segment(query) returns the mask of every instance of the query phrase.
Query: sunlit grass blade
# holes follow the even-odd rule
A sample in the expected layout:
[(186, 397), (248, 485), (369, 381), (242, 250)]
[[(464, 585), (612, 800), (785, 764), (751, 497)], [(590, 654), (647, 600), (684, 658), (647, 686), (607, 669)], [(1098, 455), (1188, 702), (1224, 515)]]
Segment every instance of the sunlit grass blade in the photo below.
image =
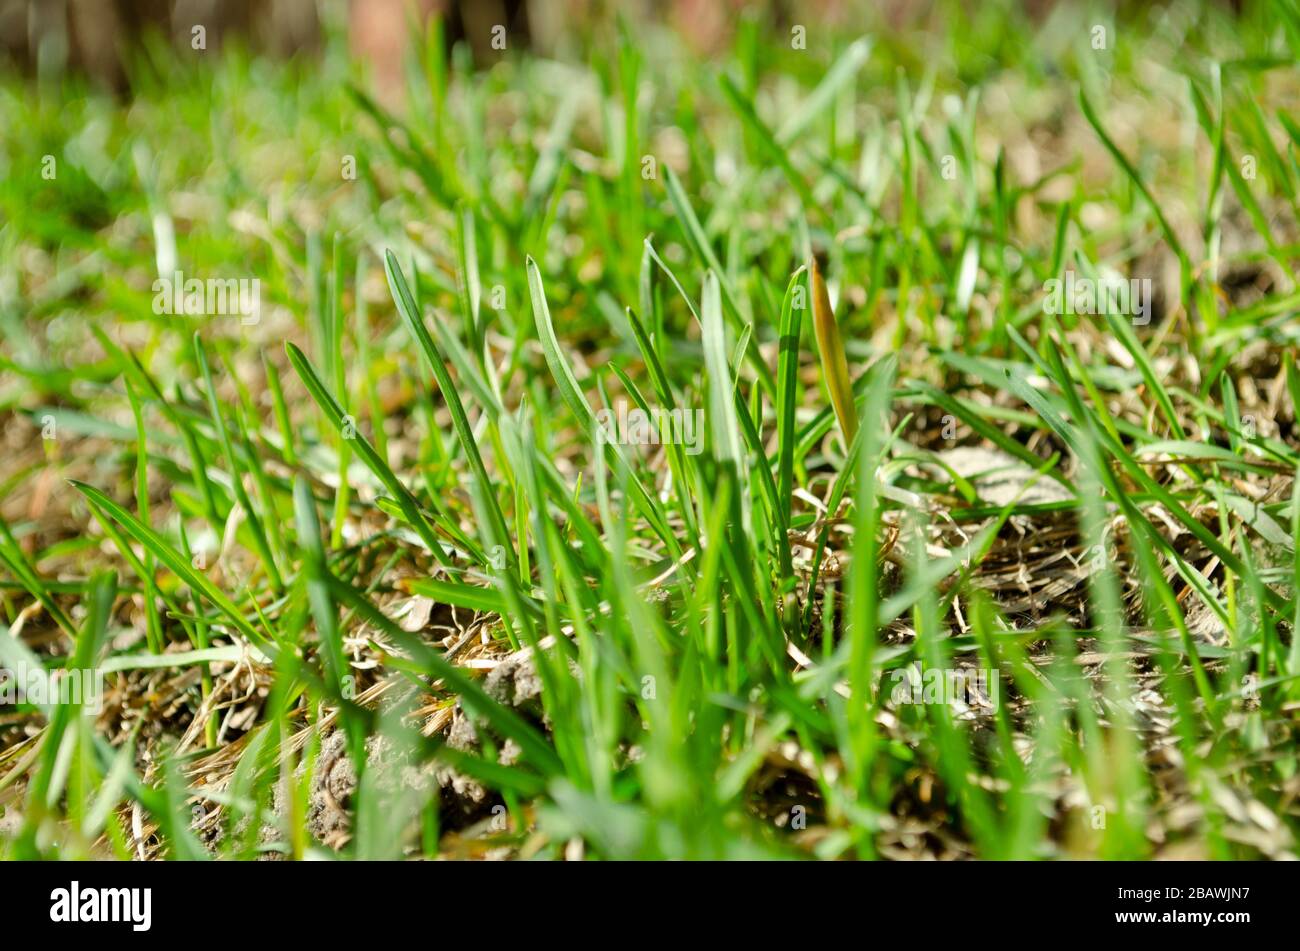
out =
[[(471, 470), (472, 475), (483, 488), (488, 501), (488, 513), (497, 537), (505, 541), (509, 539), (499, 501), (496, 496), (493, 481), (489, 478), (458, 392), (427, 329), (414, 299), (411, 294), (396, 258), (391, 251), (385, 251), (385, 270), (394, 301), (405, 325), (422, 352), (437, 381), (440, 390), (452, 417), (453, 424)], [(518, 567), (518, 555), (513, 546), (506, 544), (505, 549), (510, 566)]]
[[(367, 466), (383, 484), (402, 511), (408, 522), (428, 548), (442, 564), (450, 566), (452, 562), (449, 554), (444, 550), (433, 529), (424, 518), (419, 503), (387, 464), (359, 432), (353, 435), (354, 447)], [(345, 414), (322, 383), (304, 354), (292, 342), (286, 342), (286, 352), (291, 363), (309, 393), (331, 422), (341, 431), (345, 425)]]
[(186, 558), (153, 529), (140, 523), (137, 519), (97, 488), (71, 479), (70, 484), (84, 496), (90, 504), (112, 519), (143, 547), (152, 554), (192, 589), (199, 592), (221, 610), (235, 629), (269, 658), (274, 659), (278, 651), (245, 617), (236, 605), (202, 573), (194, 569)]

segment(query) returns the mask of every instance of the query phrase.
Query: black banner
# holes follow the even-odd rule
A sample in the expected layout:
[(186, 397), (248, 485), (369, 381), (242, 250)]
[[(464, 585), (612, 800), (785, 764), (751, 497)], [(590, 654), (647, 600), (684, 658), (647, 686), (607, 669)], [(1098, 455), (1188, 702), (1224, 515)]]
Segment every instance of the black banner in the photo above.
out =
[(800, 933), (838, 921), (924, 936), (952, 929), (970, 936), (981, 932), (981, 921), (1025, 929), (1025, 937), (1140, 932), (1149, 936), (1197, 931), (1226, 937), (1262, 926), (1274, 931), (1291, 921), (1294, 883), (1286, 867), (1261, 863), (736, 864), (558, 863), (545, 869), (534, 863), (264, 863), (9, 864), (2, 867), (6, 934), (44, 933), (86, 937), (94, 933), (128, 943), (192, 938), (198, 933), (256, 934), (259, 939), (366, 939), (391, 926), (465, 929), (487, 920), (509, 921), (511, 928), (548, 930), (547, 922), (584, 932), (661, 927), (666, 938), (679, 922), (692, 921), (692, 936), (732, 940), (743, 933), (772, 938), (775, 929)]

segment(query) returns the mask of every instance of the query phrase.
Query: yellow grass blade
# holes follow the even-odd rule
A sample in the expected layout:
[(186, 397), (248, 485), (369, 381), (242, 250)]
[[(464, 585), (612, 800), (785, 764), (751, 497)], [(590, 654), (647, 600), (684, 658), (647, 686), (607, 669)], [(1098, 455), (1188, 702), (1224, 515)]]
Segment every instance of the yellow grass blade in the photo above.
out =
[(847, 449), (857, 434), (858, 422), (844, 346), (830, 301), (826, 285), (815, 259), (810, 264), (813, 305), (814, 327), (824, 378)]

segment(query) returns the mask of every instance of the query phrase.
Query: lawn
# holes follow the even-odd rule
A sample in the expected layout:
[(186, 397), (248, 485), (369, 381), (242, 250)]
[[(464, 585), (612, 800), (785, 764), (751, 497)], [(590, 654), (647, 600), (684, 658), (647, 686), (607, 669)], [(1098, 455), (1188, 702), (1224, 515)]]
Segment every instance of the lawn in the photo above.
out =
[(318, 53), (275, 60), (235, 41), (205, 50), (151, 36), (128, 58), (129, 90), (112, 95), (73, 73), (0, 71), (0, 819), (0, 858), (716, 858), (1005, 859), (1296, 858), (1300, 821), (1300, 491), (1300, 287), (1300, 6), (1295, 1), (1054, 7), (941, 2), (872, 12), (738, 13), (714, 36), (670, 17), (592, 16), (548, 44), (515, 37), (489, 59), (433, 22), (410, 29), (402, 90), (380, 90), (340, 23), (328, 23)]

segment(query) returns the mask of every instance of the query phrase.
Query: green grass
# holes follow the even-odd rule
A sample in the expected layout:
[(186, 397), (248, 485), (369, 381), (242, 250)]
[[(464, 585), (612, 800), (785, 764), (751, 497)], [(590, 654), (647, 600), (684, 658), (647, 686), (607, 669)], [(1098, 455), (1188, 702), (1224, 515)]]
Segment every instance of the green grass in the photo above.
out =
[[(71, 78), (1, 78), (0, 187), (0, 668), (102, 673), (104, 709), (26, 699), (0, 708), (0, 858), (212, 857), (981, 858), (1294, 858), (1300, 673), (1300, 376), (1297, 372), (1300, 132), (1288, 109), (1300, 88), (1300, 7), (1283, 0), (1242, 10), (1182, 1), (1132, 16), (1085, 4), (1032, 19), (1012, 4), (944, 4), (905, 25), (808, 23), (806, 50), (753, 14), (710, 56), (658, 23), (596, 23), (562, 60), (515, 49), (492, 65), (444, 48), (440, 24), (413, 38), (403, 106), (384, 107), (336, 34), (316, 62), (275, 63), (231, 45), (218, 57), (151, 47), (132, 66), (134, 99), (117, 102)], [(178, 268), (188, 277), (260, 280), (261, 321), (155, 314), (151, 281)], [(1151, 323), (1123, 314), (1048, 313), (1047, 283), (1065, 275), (1153, 279)], [(620, 406), (702, 420), (701, 443), (629, 444), (607, 436)], [(994, 703), (907, 702), (898, 685), (962, 669), (992, 675)], [(340, 757), (353, 761), (355, 784), (331, 787)]]

